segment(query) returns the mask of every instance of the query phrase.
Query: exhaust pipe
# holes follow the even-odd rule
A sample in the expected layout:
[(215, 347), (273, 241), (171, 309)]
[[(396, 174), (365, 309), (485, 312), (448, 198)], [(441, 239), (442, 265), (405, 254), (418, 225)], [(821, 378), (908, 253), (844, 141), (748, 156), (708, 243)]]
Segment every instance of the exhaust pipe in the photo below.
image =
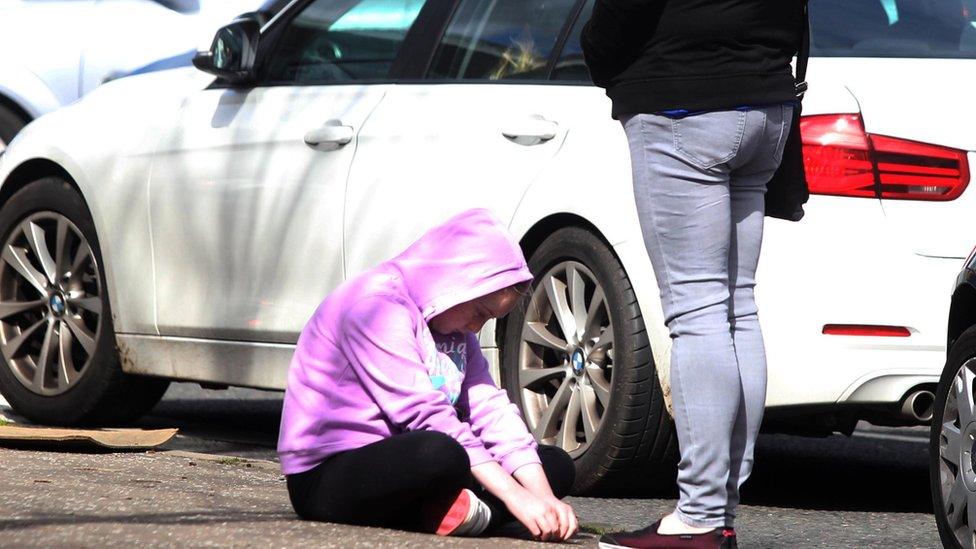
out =
[(901, 416), (919, 423), (928, 423), (932, 420), (934, 407), (935, 395), (931, 390), (925, 389), (918, 389), (908, 394), (903, 401), (900, 412)]

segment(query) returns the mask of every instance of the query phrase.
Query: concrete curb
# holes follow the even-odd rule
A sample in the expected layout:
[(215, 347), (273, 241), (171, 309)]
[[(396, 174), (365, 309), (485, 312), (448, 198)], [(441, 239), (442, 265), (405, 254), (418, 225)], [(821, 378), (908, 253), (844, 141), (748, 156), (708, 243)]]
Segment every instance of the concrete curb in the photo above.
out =
[(193, 460), (215, 463), (226, 465), (235, 465), (248, 468), (252, 468), (280, 473), (280, 465), (272, 461), (214, 454), (209, 454), (177, 450), (159, 450), (154, 453)]

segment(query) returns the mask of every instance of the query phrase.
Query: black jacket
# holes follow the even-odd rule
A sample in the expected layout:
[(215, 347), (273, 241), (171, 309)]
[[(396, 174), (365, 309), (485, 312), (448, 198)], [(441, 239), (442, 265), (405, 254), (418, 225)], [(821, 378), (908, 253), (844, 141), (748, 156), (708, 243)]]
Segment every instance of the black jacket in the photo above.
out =
[[(797, 99), (797, 89), (790, 63), (800, 48), (806, 29), (806, 0), (596, 0), (591, 17), (584, 27), (581, 39), (584, 56), (594, 83), (605, 89), (612, 100), (612, 116), (653, 113), (668, 110), (717, 110), (789, 102)], [(800, 109), (797, 105), (780, 167), (766, 187), (765, 212), (768, 216), (795, 221), (803, 218), (803, 205), (809, 197), (804, 171), (799, 126)]]
[(675, 109), (716, 110), (789, 101), (796, 98), (790, 62), (799, 47), (803, 21), (803, 0), (596, 0), (592, 14), (582, 33), (582, 49), (594, 83), (606, 89), (613, 102), (613, 117)]

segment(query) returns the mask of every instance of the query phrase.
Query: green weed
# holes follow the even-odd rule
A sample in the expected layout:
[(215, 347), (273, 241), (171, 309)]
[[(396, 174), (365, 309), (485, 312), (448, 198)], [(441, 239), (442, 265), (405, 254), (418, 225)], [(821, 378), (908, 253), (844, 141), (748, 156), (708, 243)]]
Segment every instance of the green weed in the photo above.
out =
[(580, 532), (601, 536), (616, 529), (613, 526), (605, 524), (589, 523), (581, 523), (579, 527)]
[(216, 460), (216, 464), (217, 463), (224, 465), (240, 465), (249, 466), (249, 462), (245, 459), (240, 458), (236, 457), (227, 457)]

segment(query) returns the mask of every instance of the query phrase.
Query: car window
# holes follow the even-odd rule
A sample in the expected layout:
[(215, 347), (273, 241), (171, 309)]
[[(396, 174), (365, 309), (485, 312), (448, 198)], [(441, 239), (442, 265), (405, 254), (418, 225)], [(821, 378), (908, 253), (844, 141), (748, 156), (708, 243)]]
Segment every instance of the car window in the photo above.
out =
[(303, 84), (340, 82), (386, 78), (406, 35), (426, 0), (315, 0), (289, 22), (273, 52), (263, 79), (267, 82), (285, 82)]
[(551, 78), (555, 80), (585, 83), (591, 83), (591, 78), (584, 61), (580, 43), (582, 29), (593, 9), (594, 0), (588, 0), (582, 9), (555, 64)]
[(976, 0), (817, 0), (809, 3), (811, 31), (811, 54), (815, 56), (838, 57), (911, 57), (934, 58), (976, 58)]
[(549, 58), (564, 27), (576, 4), (576, 0), (462, 0), (436, 50), (428, 78), (504, 80), (502, 79), (544, 79)]

